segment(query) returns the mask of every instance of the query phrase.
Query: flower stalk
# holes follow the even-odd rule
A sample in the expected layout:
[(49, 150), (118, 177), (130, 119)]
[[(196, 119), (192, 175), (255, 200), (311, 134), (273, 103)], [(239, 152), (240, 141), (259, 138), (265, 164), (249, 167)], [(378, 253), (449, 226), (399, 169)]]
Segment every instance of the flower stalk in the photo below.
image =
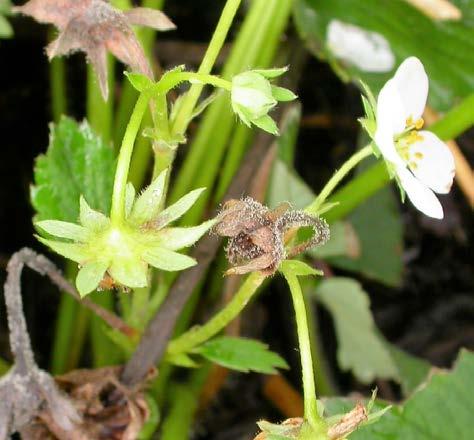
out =
[(259, 272), (253, 272), (243, 283), (231, 301), (218, 313), (208, 322), (204, 325), (195, 329), (191, 329), (176, 339), (170, 342), (167, 349), (167, 354), (171, 357), (178, 354), (189, 352), (195, 347), (210, 339), (222, 330), (241, 312), (255, 293), (266, 277)]
[(304, 299), (300, 285), (296, 275), (289, 270), (285, 270), (283, 273), (288, 283), (292, 297), (296, 319), (299, 347), (301, 359), (303, 388), (304, 396), (304, 416), (316, 435), (326, 432), (326, 425), (317, 408), (317, 400), (310, 340), (306, 309)]
[(364, 159), (373, 154), (373, 147), (369, 144), (351, 156), (332, 177), (326, 184), (320, 193), (316, 198), (305, 210), (307, 213), (317, 214), (319, 210), (324, 203), (344, 177)]

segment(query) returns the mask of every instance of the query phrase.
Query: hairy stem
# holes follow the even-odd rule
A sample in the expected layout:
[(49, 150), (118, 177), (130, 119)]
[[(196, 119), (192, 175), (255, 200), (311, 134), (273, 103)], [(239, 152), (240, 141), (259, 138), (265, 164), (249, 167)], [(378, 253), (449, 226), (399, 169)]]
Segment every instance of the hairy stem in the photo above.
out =
[[(198, 70), (198, 74), (209, 74), (212, 69), (220, 51), (224, 43), (237, 11), (242, 0), (227, 0), (227, 1), (213, 35), (205, 55)], [(189, 121), (203, 88), (203, 84), (194, 84), (190, 89), (186, 96), (182, 106), (173, 124), (172, 131), (175, 133), (181, 134), (185, 132)]]
[(213, 337), (229, 324), (243, 309), (266, 277), (259, 272), (254, 272), (247, 278), (230, 302), (218, 313), (209, 321), (205, 325), (201, 326), (196, 329), (192, 329), (182, 335), (170, 343), (167, 351), (169, 355), (188, 352), (193, 348), (199, 345)]
[(111, 210), (111, 219), (113, 223), (118, 224), (122, 223), (124, 219), (125, 205), (125, 193), (128, 175), (134, 144), (144, 115), (147, 109), (149, 98), (148, 94), (142, 93), (139, 97), (136, 103), (125, 133), (120, 150), (117, 165), (113, 190)]
[(296, 319), (298, 337), (301, 360), (304, 397), (304, 414), (305, 418), (316, 432), (321, 432), (325, 430), (325, 425), (324, 421), (318, 413), (314, 374), (309, 332), (305, 304), (301, 288), (296, 275), (288, 271), (284, 271), (284, 275), (288, 283), (291, 292)]
[(372, 145), (367, 145), (367, 146), (358, 151), (350, 157), (332, 177), (326, 184), (320, 193), (316, 198), (313, 203), (306, 208), (306, 211), (313, 214), (317, 214), (320, 207), (321, 207), (332, 192), (345, 176), (361, 162), (365, 158), (369, 156), (373, 153)]

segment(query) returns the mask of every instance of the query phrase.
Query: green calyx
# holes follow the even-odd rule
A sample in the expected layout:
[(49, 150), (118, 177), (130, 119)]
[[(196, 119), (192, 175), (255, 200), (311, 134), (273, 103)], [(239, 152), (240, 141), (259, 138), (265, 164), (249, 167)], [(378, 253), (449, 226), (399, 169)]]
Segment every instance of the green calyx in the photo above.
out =
[(193, 245), (214, 223), (213, 219), (198, 226), (174, 228), (168, 225), (181, 216), (193, 205), (204, 189), (198, 189), (189, 193), (172, 205), (163, 210), (160, 205), (163, 197), (167, 170), (165, 170), (137, 198), (132, 184), (127, 185), (125, 201), (125, 219), (120, 222), (113, 222), (103, 214), (92, 209), (82, 196), (80, 200), (80, 213), (79, 224), (53, 220), (38, 221), (35, 225), (46, 236), (37, 236), (40, 241), (59, 254), (78, 263), (81, 267), (76, 279), (76, 287), (82, 297), (97, 289), (105, 275), (109, 275), (116, 284), (131, 288), (145, 287), (148, 283), (148, 267), (152, 266), (165, 271), (177, 271), (186, 269), (196, 264), (194, 259), (175, 251)]
[(271, 84), (270, 80), (279, 76), (286, 72), (288, 68), (281, 68), (277, 69), (255, 70), (244, 72), (233, 77), (232, 81), (231, 98), (231, 102), (233, 110), (239, 117), (243, 123), (250, 127), (252, 124), (274, 135), (278, 135), (278, 129), (275, 122), (268, 114), (277, 104), (280, 101), (291, 101), (297, 98), (295, 94), (289, 90), (282, 87), (278, 87)]

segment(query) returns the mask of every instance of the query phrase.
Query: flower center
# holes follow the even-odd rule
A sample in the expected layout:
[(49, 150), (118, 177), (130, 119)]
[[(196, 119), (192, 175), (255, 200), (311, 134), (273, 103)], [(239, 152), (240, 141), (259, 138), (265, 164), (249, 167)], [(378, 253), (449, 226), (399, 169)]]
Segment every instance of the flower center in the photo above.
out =
[(423, 159), (423, 153), (417, 151), (413, 151), (413, 145), (423, 140), (423, 136), (418, 131), (424, 126), (424, 121), (421, 117), (415, 121), (411, 116), (407, 118), (405, 130), (395, 138), (395, 145), (398, 152), (402, 158), (408, 165), (410, 169), (415, 170), (418, 166), (419, 161)]

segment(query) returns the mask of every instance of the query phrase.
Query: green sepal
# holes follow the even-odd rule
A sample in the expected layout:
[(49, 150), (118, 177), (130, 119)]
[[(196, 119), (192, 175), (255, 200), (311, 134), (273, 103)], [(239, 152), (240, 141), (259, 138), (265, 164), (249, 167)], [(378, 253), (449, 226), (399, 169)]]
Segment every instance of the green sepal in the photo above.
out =
[(56, 237), (61, 238), (72, 240), (80, 242), (85, 242), (89, 240), (91, 236), (91, 232), (86, 228), (82, 226), (76, 224), (57, 220), (43, 220), (35, 223), (35, 226), (39, 228), (49, 234)]
[(286, 66), (281, 68), (261, 69), (253, 69), (252, 71), (257, 73), (269, 79), (277, 78), (285, 73), (289, 70), (289, 66)]
[(80, 195), (80, 207), (79, 220), (82, 226), (90, 230), (95, 232), (99, 232), (107, 229), (110, 225), (110, 221), (108, 217), (101, 213), (91, 208), (90, 207), (84, 197)]
[(167, 271), (177, 271), (184, 270), (197, 264), (196, 260), (188, 256), (159, 247), (145, 249), (142, 256), (144, 260), (152, 266), (159, 269)]
[(83, 244), (62, 242), (46, 239), (40, 236), (36, 235), (35, 236), (39, 241), (47, 246), (60, 255), (71, 260), (81, 264), (90, 259), (90, 254), (87, 248)]
[(163, 229), (159, 234), (160, 240), (160, 246), (173, 251), (188, 247), (195, 243), (216, 223), (217, 219), (212, 219), (198, 226), (192, 227), (180, 227)]
[(276, 86), (272, 86), (272, 94), (273, 96), (277, 101), (286, 102), (292, 101), (298, 98), (298, 97), (295, 93), (288, 89), (282, 87)]
[(97, 289), (100, 282), (103, 278), (106, 271), (108, 267), (108, 262), (100, 261), (92, 261), (85, 264), (79, 271), (76, 278), (76, 287), (81, 297), (83, 297)]
[(307, 264), (301, 261), (297, 260), (284, 260), (280, 265), (279, 269), (282, 273), (286, 273), (291, 274), (297, 276), (323, 276), (324, 274), (322, 271), (314, 269)]
[(279, 135), (279, 131), (275, 121), (268, 115), (266, 115), (252, 121), (256, 126), (273, 135), (277, 136)]
[(328, 202), (321, 205), (316, 213), (317, 216), (320, 216), (326, 213), (337, 206), (340, 205), (340, 202)]
[(140, 225), (154, 219), (160, 210), (160, 205), (163, 195), (166, 178), (168, 170), (166, 169), (150, 184), (136, 200), (130, 213), (129, 220), (132, 224)]
[(128, 182), (126, 186), (125, 195), (125, 217), (127, 220), (130, 215), (135, 200), (136, 192), (134, 187), (132, 183)]
[(148, 266), (145, 261), (143, 261), (135, 256), (136, 257), (126, 258), (115, 257), (112, 261), (108, 272), (114, 280), (123, 285), (132, 288), (146, 287), (148, 284)]
[(193, 360), (190, 356), (185, 353), (179, 353), (168, 358), (167, 356), (166, 360), (174, 365), (187, 368), (196, 368), (200, 365), (199, 364)]
[(145, 75), (138, 73), (131, 72), (125, 71), (124, 74), (127, 78), (131, 84), (137, 91), (142, 92), (150, 88), (154, 85), (154, 83), (150, 78)]
[(190, 192), (181, 198), (175, 203), (171, 205), (164, 210), (154, 219), (154, 223), (158, 229), (167, 225), (180, 217), (191, 208), (200, 196), (205, 189), (206, 188), (200, 188)]

